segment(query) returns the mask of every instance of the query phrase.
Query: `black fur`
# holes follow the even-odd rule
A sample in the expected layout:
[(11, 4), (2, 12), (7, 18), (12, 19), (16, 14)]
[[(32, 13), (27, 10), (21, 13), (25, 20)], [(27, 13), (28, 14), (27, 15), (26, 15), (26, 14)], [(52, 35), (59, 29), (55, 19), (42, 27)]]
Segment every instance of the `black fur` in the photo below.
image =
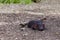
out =
[(25, 27), (27, 25), (28, 28), (32, 28), (33, 30), (37, 30), (41, 31), (45, 30), (45, 24), (43, 24), (43, 21), (47, 19), (45, 18), (44, 18), (40, 20), (32, 20), (25, 24), (19, 24), (23, 27)]

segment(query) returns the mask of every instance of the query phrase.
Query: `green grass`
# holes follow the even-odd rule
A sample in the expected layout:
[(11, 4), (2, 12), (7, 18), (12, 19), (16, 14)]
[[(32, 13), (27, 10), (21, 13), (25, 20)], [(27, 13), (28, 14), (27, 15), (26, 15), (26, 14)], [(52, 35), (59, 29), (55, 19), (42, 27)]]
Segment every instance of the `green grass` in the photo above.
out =
[(33, 2), (30, 0), (0, 0), (0, 3), (5, 4), (29, 4)]

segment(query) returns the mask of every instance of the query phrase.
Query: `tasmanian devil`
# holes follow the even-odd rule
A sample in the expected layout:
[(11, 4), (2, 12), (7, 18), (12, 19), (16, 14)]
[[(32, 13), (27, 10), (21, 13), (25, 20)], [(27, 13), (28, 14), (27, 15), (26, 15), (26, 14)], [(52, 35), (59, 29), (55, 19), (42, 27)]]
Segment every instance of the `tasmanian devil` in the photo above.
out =
[(43, 24), (43, 21), (47, 19), (45, 18), (44, 18), (40, 20), (32, 20), (27, 23), (23, 24), (19, 24), (23, 27), (25, 27), (27, 25), (28, 28), (32, 28), (33, 30), (37, 30), (41, 31), (45, 30), (45, 24)]

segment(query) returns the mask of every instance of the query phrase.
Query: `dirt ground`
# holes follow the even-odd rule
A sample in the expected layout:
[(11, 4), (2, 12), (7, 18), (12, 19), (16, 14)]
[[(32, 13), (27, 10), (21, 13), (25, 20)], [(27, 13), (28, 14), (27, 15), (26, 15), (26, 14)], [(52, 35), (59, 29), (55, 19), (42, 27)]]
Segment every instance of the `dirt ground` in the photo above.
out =
[[(47, 1), (39, 3), (34, 3), (30, 5), (18, 5), (20, 4), (14, 5), (16, 4), (12, 5), (14, 4), (8, 5), (0, 5), (0, 40), (60, 40), (60, 1), (57, 0), (53, 1), (51, 0), (51, 3), (49, 0), (47, 3)], [(20, 27), (22, 27), (18, 24), (23, 23), (25, 23), (31, 20), (35, 20), (43, 18), (46, 17), (47, 19), (45, 22), (44, 20), (45, 26), (47, 29), (48, 30), (45, 30), (41, 32), (42, 31), (33, 30), (29, 28), (26, 27), (22, 29), (25, 29), (22, 31)]]
[[(60, 40), (60, 24), (59, 26), (60, 22), (60, 16), (58, 15), (59, 16), (54, 15), (50, 15), (46, 16), (45, 15), (41, 15), (37, 16), (39, 15), (35, 15), (23, 14), (25, 13), (21, 14), (23, 13), (16, 14), (12, 13), (14, 14), (0, 14), (0, 40)], [(27, 22), (30, 20), (34, 20), (43, 18), (46, 17), (48, 19), (44, 22), (47, 29), (48, 30), (41, 31), (43, 32), (39, 31), (35, 30), (35, 31), (26, 27), (25, 27), (23, 31), (22, 32), (20, 27), (22, 27), (18, 24), (22, 23)]]

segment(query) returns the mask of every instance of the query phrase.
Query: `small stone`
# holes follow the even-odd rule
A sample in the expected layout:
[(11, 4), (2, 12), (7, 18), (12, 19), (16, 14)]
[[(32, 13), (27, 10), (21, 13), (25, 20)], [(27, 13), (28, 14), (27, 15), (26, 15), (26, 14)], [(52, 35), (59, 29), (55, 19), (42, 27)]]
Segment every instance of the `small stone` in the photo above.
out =
[(60, 32), (56, 32), (57, 36), (59, 33)]
[(19, 38), (14, 38), (17, 39)]
[(23, 36), (27, 36), (28, 34), (29, 33), (25, 33), (24, 35), (23, 33)]
[(21, 28), (21, 31), (25, 30), (25, 28)]

